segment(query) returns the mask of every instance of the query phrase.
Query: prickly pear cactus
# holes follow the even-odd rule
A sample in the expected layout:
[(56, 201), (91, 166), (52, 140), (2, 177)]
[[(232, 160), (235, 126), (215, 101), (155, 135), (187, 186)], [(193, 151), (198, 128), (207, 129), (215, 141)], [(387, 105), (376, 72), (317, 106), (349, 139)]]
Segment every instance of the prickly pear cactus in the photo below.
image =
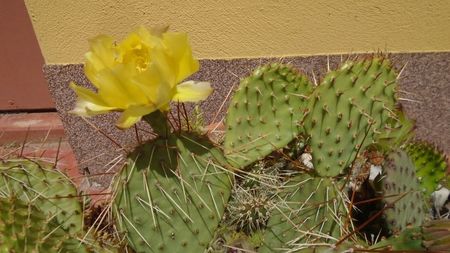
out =
[(11, 195), (6, 198), (0, 197), (0, 253), (21, 252), (25, 253), (32, 252), (50, 253), (63, 252), (83, 253), (88, 251), (86, 247), (75, 237), (67, 233), (55, 219), (47, 214), (43, 213), (30, 203), (28, 203)]
[(406, 148), (408, 154), (411, 158), (415, 166), (416, 170), (416, 174), (419, 179), (421, 185), (424, 190), (426, 195), (428, 196), (437, 189), (439, 184), (445, 185), (444, 181), (446, 180), (447, 170), (447, 166), (445, 157), (438, 152), (435, 148), (427, 144), (423, 143), (410, 143)]
[(341, 185), (328, 178), (324, 178), (312, 177), (307, 174), (300, 174), (290, 179), (287, 183), (280, 191), (278, 198), (279, 202), (275, 204), (272, 216), (269, 220), (266, 230), (263, 244), (259, 252), (263, 253), (268, 252), (294, 252), (311, 247), (336, 243), (339, 238), (345, 234), (350, 232), (345, 227), (345, 222), (348, 217), (346, 210), (346, 198), (341, 191)]
[(131, 247), (137, 252), (202, 252), (206, 249), (212, 238), (222, 216), (231, 191), (231, 180), (226, 170), (217, 164), (217, 159), (225, 159), (219, 151), (208, 140), (203, 137), (192, 134), (183, 133), (179, 135), (170, 135), (165, 138), (161, 137), (151, 142), (138, 147), (129, 157), (128, 165), (124, 167), (117, 179), (116, 190), (116, 196), (114, 200), (113, 210), (118, 220), (118, 227), (126, 233)]
[(233, 189), (232, 199), (230, 201), (227, 206), (228, 216), (231, 225), (235, 225), (238, 231), (243, 231), (250, 234), (255, 231), (263, 229), (270, 216), (271, 211), (273, 207), (273, 194), (270, 188), (266, 186), (262, 187), (248, 188), (244, 188), (239, 185)]
[(386, 126), (383, 131), (376, 134), (374, 138), (376, 139), (379, 146), (388, 151), (394, 150), (398, 148), (409, 140), (413, 135), (413, 130), (415, 125), (414, 121), (406, 117), (405, 113), (400, 109), (395, 110), (396, 118), (389, 118), (386, 123)]
[(386, 220), (389, 227), (392, 231), (395, 234), (407, 228), (412, 226), (414, 227), (422, 225), (425, 219), (427, 212), (425, 208), (426, 204), (423, 197), (420, 184), (416, 176), (415, 168), (411, 160), (405, 151), (399, 149), (398, 151), (391, 153), (386, 160), (383, 167), (386, 174), (382, 185), (384, 193), (384, 199), (389, 208), (385, 212)]
[(282, 148), (298, 135), (300, 128), (301, 113), (304, 109), (306, 103), (306, 99), (312, 90), (312, 86), (308, 79), (289, 66), (278, 64), (271, 64), (256, 69), (253, 74), (242, 81), (231, 101), (226, 117), (226, 133), (224, 143), (225, 154), (232, 165), (241, 168), (262, 158), (277, 149)]
[(385, 125), (391, 118), (395, 118), (395, 103), (396, 75), (389, 61), (384, 58), (375, 58), (357, 62), (347, 62), (338, 70), (328, 73), (321, 84), (314, 91), (310, 97), (307, 111), (305, 113), (305, 129), (311, 138), (311, 147), (314, 167), (319, 175), (332, 177), (339, 174), (352, 163), (357, 153), (376, 140), (375, 135), (384, 131)]
[(77, 190), (70, 180), (62, 173), (52, 168), (51, 164), (39, 163), (35, 161), (24, 159), (18, 159), (16, 160), (0, 161), (0, 197), (8, 197), (13, 195), (24, 201), (29, 201), (41, 211), (48, 215), (55, 215), (58, 223), (69, 233), (74, 234), (82, 231), (83, 221), (81, 204), (77, 196)]
[(311, 247), (295, 251), (297, 253), (346, 253), (355, 252), (354, 249), (357, 248), (361, 248), (359, 244), (356, 244), (352, 242), (348, 242), (346, 241), (337, 246), (332, 245), (316, 246)]
[(408, 252), (410, 250), (414, 252), (421, 252), (426, 250), (423, 244), (422, 237), (422, 231), (420, 227), (415, 227), (413, 228), (407, 228), (399, 233), (387, 239), (381, 241), (371, 247), (371, 250), (379, 250), (382, 252), (388, 252), (392, 250), (397, 251), (404, 251)]

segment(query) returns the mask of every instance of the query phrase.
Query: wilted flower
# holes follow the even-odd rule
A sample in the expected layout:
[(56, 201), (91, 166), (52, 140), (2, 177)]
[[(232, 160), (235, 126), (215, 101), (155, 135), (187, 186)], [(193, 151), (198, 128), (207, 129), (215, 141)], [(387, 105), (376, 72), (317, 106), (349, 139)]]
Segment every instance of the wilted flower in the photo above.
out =
[(123, 112), (116, 125), (121, 128), (128, 128), (137, 122), (145, 115), (157, 110), (165, 111), (169, 109), (170, 101), (191, 102), (203, 100), (213, 91), (208, 82), (198, 82), (190, 81), (179, 83), (199, 69), (199, 61), (193, 58), (187, 35), (184, 33), (166, 32), (158, 34), (153, 33), (142, 27), (130, 34), (121, 42), (116, 44), (111, 37), (103, 35), (98, 36), (90, 41), (90, 51), (86, 53), (85, 72), (87, 77), (97, 89), (97, 93), (89, 89), (71, 83), (70, 87), (78, 94), (78, 100), (76, 106), (72, 112), (82, 116), (88, 116), (106, 113), (112, 111), (119, 111)]

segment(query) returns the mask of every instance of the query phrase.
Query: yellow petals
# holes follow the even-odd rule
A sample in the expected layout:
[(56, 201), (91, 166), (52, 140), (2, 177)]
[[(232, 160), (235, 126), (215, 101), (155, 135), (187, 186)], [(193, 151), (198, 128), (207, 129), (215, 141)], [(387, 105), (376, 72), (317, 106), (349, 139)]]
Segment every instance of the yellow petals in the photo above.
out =
[(212, 92), (213, 90), (208, 82), (201, 82), (187, 81), (177, 85), (176, 89), (177, 89), (176, 93), (173, 98), (174, 101), (185, 102), (195, 102), (206, 99)]
[(114, 64), (115, 55), (114, 48), (114, 42), (112, 38), (108, 36), (104, 35), (99, 35), (89, 41), (90, 45), (90, 51), (85, 54), (86, 61), (85, 64), (85, 74), (93, 84), (97, 87), (99, 82), (96, 79), (96, 74), (106, 68), (111, 68)]
[(144, 116), (156, 110), (157, 109), (153, 106), (150, 105), (146, 106), (132, 106), (123, 112), (116, 125), (118, 128), (125, 129), (130, 127), (136, 123)]
[(175, 67), (177, 68), (176, 75), (176, 81), (177, 83), (183, 80), (187, 77), (193, 73), (197, 72), (199, 68), (199, 64), (197, 60), (192, 57), (192, 53), (189, 44), (187, 35), (182, 33), (167, 33), (163, 35), (164, 44), (171, 50), (167, 53), (170, 53), (174, 61), (178, 66)]
[(165, 111), (169, 109), (170, 101), (197, 101), (205, 99), (211, 93), (212, 89), (208, 83), (197, 83), (190, 81), (177, 85), (181, 81), (199, 70), (199, 61), (193, 58), (187, 35), (183, 33), (168, 32), (164, 29), (159, 29), (153, 33), (142, 27), (131, 33), (122, 41), (117, 43), (110, 36), (100, 35), (89, 41), (91, 50), (86, 54), (85, 71), (86, 75), (95, 87), (97, 92), (73, 84), (69, 86), (78, 94), (78, 101), (72, 113), (85, 116), (106, 113), (110, 111), (119, 111), (123, 112), (116, 126), (122, 128), (127, 128), (133, 125), (145, 115), (157, 110)]
[(103, 113), (117, 109), (107, 105), (97, 94), (90, 90), (86, 88), (79, 86), (72, 82), (70, 86), (76, 93), (78, 97), (77, 103), (74, 109), (69, 112), (82, 116), (91, 116), (96, 114)]

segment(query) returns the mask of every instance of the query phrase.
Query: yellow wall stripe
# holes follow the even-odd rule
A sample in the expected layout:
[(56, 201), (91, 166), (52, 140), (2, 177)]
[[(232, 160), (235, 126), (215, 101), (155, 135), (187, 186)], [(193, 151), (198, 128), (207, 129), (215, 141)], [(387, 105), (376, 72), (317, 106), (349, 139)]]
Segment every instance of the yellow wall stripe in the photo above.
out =
[(450, 0), (406, 0), (402, 1), (384, 0), (343, 0), (339, 1), (311, 0), (262, 0), (258, 1), (242, 0), (212, 1), (138, 0), (119, 1), (113, 0), (76, 0), (25, 0), (42, 51), (47, 64), (83, 62), (83, 55), (88, 49), (87, 39), (100, 33), (111, 34), (119, 39), (125, 36), (130, 30), (139, 25), (153, 26), (159, 24), (170, 24), (172, 30), (188, 32), (196, 55), (201, 58), (232, 58), (301, 55), (328, 54), (375, 51), (379, 49), (400, 52), (450, 51)]

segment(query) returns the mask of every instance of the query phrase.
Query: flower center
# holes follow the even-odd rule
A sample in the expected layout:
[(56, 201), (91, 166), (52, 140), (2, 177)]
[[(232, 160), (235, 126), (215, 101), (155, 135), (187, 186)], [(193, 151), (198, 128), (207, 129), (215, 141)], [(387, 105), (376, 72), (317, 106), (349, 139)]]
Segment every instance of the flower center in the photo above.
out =
[(146, 70), (148, 66), (150, 58), (149, 51), (143, 48), (139, 49), (135, 49), (133, 50), (135, 65), (136, 63), (136, 69), (140, 72), (142, 72)]
[(147, 69), (150, 62), (150, 52), (149, 48), (145, 45), (141, 43), (137, 43), (127, 50), (123, 51), (122, 62), (124, 64), (134, 66), (138, 72), (142, 72), (146, 70)]

